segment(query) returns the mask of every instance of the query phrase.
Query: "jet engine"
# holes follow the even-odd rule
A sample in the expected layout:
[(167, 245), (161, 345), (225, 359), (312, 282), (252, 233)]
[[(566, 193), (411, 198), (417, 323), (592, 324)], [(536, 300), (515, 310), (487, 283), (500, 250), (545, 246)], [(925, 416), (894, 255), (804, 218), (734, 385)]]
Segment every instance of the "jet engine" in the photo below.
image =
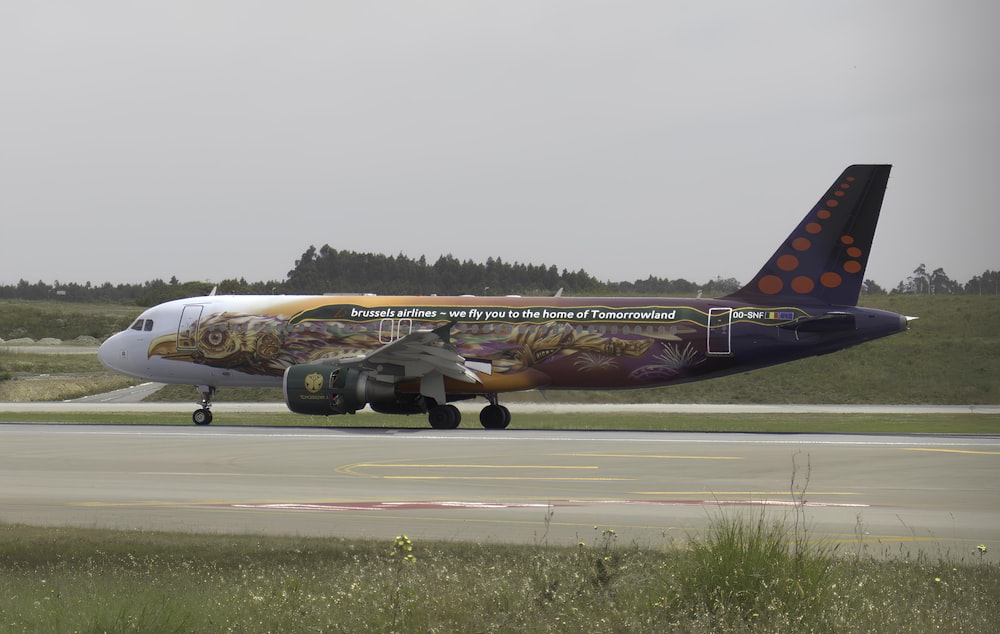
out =
[(303, 364), (288, 367), (284, 372), (283, 385), (285, 401), (290, 410), (298, 414), (323, 415), (352, 414), (370, 404), (373, 410), (384, 413), (397, 414), (415, 414), (427, 411), (423, 398), (418, 394), (397, 393), (395, 383), (379, 380), (357, 368), (323, 364)]

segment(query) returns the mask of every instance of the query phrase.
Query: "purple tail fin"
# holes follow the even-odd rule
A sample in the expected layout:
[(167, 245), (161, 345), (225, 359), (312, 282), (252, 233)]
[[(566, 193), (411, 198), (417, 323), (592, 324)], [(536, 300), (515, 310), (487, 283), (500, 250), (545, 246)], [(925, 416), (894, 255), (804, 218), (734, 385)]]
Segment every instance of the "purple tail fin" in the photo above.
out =
[(728, 297), (768, 304), (811, 301), (833, 305), (852, 306), (857, 304), (890, 171), (891, 165), (852, 165), (846, 169), (748, 284)]

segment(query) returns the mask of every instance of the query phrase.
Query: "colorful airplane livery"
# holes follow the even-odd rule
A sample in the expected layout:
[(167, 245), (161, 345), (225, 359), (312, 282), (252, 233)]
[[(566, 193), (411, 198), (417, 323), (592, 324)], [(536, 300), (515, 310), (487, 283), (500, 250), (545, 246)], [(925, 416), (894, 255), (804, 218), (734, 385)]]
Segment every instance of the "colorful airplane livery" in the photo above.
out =
[(319, 415), (352, 414), (368, 405), (378, 413), (427, 414), (432, 428), (456, 428), (462, 415), (452, 402), (482, 397), (486, 401), (479, 418), (485, 428), (507, 428), (512, 415), (498, 400), (501, 393), (537, 389), (619, 389), (653, 387), (717, 377), (831, 352), (907, 330), (906, 316), (856, 306), (890, 170), (890, 165), (853, 165), (846, 169), (746, 286), (721, 298), (472, 297), (337, 295), (311, 296), (207, 296), (170, 301), (144, 311), (128, 329), (112, 336), (100, 347), (99, 358), (109, 369), (148, 381), (197, 385), (204, 398), (192, 418), (197, 425), (211, 423), (211, 398), (218, 386), (282, 386), (288, 408), (297, 413)]

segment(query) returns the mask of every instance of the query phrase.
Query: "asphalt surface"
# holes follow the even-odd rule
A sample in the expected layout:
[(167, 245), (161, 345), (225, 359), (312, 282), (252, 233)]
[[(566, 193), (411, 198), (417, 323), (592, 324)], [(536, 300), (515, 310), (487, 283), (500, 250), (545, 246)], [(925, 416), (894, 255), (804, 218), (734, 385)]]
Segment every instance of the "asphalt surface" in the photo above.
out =
[(719, 514), (781, 519), (791, 527), (808, 527), (808, 538), (838, 545), (838, 552), (889, 555), (931, 551), (974, 557), (977, 544), (1000, 545), (1000, 437), (543, 431), (520, 430), (373, 430), (369, 429), (111, 426), (1, 424), (0, 429), (0, 520), (7, 522), (180, 531), (328, 536), (389, 539), (403, 532), (416, 539), (565, 544), (598, 543), (602, 530), (613, 529), (620, 543), (673, 546), (701, 533)]

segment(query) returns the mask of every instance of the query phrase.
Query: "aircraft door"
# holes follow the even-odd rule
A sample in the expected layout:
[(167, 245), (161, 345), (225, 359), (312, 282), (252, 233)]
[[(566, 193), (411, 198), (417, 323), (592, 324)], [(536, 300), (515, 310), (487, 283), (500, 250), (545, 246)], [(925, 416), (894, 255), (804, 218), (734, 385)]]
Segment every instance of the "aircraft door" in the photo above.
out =
[(203, 307), (202, 305), (186, 305), (182, 312), (178, 326), (177, 337), (177, 350), (193, 350), (198, 348), (198, 334)]
[(708, 317), (707, 340), (707, 354), (714, 356), (728, 356), (732, 355), (731, 346), (731, 326), (732, 308), (710, 308)]

